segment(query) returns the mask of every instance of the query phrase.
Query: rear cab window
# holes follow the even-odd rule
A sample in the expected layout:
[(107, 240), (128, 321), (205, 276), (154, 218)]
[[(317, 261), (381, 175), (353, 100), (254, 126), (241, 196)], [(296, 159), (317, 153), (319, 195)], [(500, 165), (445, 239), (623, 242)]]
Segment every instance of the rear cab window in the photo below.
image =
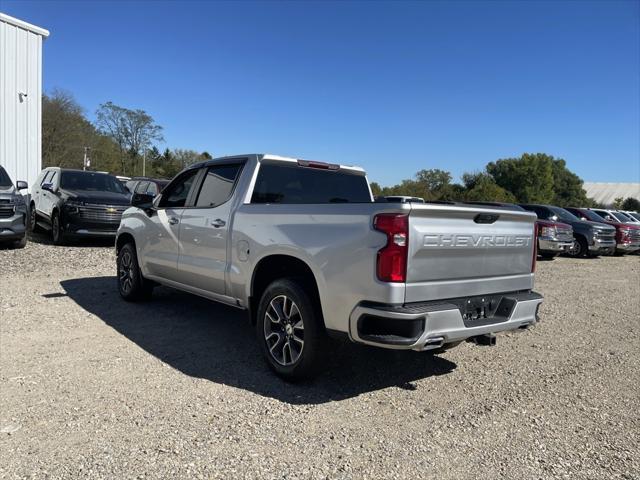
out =
[(296, 164), (277, 164), (263, 163), (260, 167), (251, 200), (251, 204), (266, 204), (270, 203), (289, 204), (363, 203), (372, 203), (369, 187), (365, 176), (356, 172), (306, 167)]
[(214, 165), (207, 168), (195, 205), (197, 207), (206, 207), (213, 208), (223, 204), (230, 198), (242, 167), (242, 164), (232, 164), (230, 165)]

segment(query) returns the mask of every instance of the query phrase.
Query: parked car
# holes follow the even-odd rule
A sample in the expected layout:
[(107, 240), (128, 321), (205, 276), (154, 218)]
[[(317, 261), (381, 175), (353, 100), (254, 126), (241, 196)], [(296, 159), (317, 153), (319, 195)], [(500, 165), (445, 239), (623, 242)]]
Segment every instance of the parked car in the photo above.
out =
[(70, 237), (94, 237), (115, 236), (123, 212), (130, 206), (130, 195), (122, 183), (113, 176), (105, 173), (49, 167), (43, 170), (32, 187), (30, 225), (32, 229), (41, 228), (51, 232), (54, 244), (62, 244)]
[(610, 255), (614, 253), (616, 244), (615, 237), (615, 228), (601, 223), (581, 220), (565, 209), (555, 206), (547, 205), (525, 204), (520, 204), (524, 209), (535, 212), (539, 219), (543, 220), (558, 221), (570, 225), (573, 230), (574, 241), (573, 245), (567, 253), (571, 256), (576, 257), (604, 255)]
[(420, 197), (404, 196), (385, 196), (381, 198), (388, 202), (393, 203), (425, 203), (424, 199)]
[[(537, 236), (537, 255), (545, 259), (552, 259), (563, 253), (567, 253), (572, 248), (574, 240), (572, 227), (564, 223), (548, 220), (541, 220), (536, 220)], [(497, 206), (498, 207), (515, 209), (523, 211), (526, 210), (518, 205), (509, 203), (481, 201), (472, 201), (464, 203), (475, 205)]]
[(632, 224), (636, 225), (640, 225), (640, 222), (634, 218), (628, 216), (621, 212), (615, 210), (601, 209), (593, 208), (589, 210), (591, 210), (606, 220), (611, 221), (616, 221), (622, 223)]
[(631, 211), (623, 211), (623, 213), (624, 213), (631, 217), (640, 222), (640, 213)]
[(135, 177), (125, 183), (126, 188), (132, 193), (146, 194), (155, 196), (163, 190), (169, 182), (169, 180), (163, 179), (157, 179), (146, 177)]
[(596, 211), (586, 208), (578, 208), (572, 207), (566, 209), (577, 217), (583, 220), (605, 223), (613, 226), (616, 230), (616, 253), (631, 253), (640, 249), (640, 227), (617, 221), (611, 218), (606, 219), (596, 213)]
[(26, 232), (28, 213), (27, 206), (24, 198), (20, 191), (28, 188), (27, 182), (22, 181), (18, 181), (14, 184), (4, 168), (0, 165), (0, 243), (6, 244), (9, 243), (19, 248), (23, 248), (26, 244), (27, 239)]
[(116, 242), (119, 294), (126, 300), (148, 299), (155, 284), (166, 285), (250, 311), (258, 341), (269, 366), (282, 377), (293, 380), (311, 376), (324, 366), (323, 358), (330, 354), (325, 341), (328, 334), (346, 337), (354, 342), (394, 349), (433, 350), (450, 348), (471, 337), (482, 343), (494, 343), (496, 331), (519, 330), (535, 324), (542, 296), (532, 291), (535, 265), (535, 216), (528, 212), (458, 204), (374, 203), (364, 170), (355, 167), (267, 155), (247, 155), (221, 158), (199, 163), (184, 170), (157, 196), (134, 194), (131, 207), (123, 215)]

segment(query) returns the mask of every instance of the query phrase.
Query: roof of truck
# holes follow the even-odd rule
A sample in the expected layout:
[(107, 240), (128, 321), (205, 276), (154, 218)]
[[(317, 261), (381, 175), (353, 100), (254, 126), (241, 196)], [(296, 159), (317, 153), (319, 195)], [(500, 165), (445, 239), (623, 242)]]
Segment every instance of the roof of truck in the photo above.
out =
[(203, 166), (214, 165), (220, 163), (239, 162), (252, 157), (260, 162), (264, 161), (268, 161), (288, 163), (297, 163), (300, 161), (316, 163), (322, 163), (332, 165), (338, 165), (340, 169), (365, 173), (365, 170), (361, 167), (352, 165), (338, 164), (331, 164), (328, 162), (290, 157), (283, 156), (265, 153), (254, 153), (248, 154), (232, 155), (214, 158), (193, 164), (188, 168), (199, 168)]

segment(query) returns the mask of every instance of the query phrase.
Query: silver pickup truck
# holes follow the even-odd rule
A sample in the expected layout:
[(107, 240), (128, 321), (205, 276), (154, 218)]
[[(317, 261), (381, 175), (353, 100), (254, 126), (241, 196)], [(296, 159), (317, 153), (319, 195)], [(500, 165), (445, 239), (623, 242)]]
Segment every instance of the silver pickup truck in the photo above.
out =
[(375, 203), (364, 171), (357, 167), (258, 154), (219, 158), (194, 165), (177, 175), (158, 197), (134, 194), (131, 207), (123, 215), (116, 239), (118, 288), (125, 301), (149, 298), (155, 285), (162, 284), (246, 310), (256, 327), (258, 341), (269, 365), (279, 375), (291, 381), (312, 376), (322, 368), (329, 334), (346, 337), (354, 342), (394, 349), (445, 350), (467, 339), (477, 339), (479, 343), (492, 343), (495, 332), (522, 329), (536, 323), (542, 296), (532, 291), (536, 256), (535, 215), (529, 212), (464, 204)]

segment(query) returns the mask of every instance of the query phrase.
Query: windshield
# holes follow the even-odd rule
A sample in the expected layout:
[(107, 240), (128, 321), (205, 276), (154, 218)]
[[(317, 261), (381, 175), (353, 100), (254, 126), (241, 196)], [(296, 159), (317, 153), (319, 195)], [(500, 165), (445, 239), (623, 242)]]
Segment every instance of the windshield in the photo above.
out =
[(597, 213), (590, 210), (586, 210), (582, 212), (587, 218), (588, 218), (592, 221), (599, 222), (605, 222), (605, 221), (604, 217), (603, 217)]
[(636, 221), (640, 220), (640, 214), (634, 212), (630, 212), (626, 214), (636, 220)]
[(61, 184), (59, 188), (71, 190), (81, 190), (120, 193), (125, 194), (127, 192), (124, 186), (114, 177), (110, 175), (101, 173), (74, 171), (63, 171), (61, 177)]
[(579, 219), (574, 215), (568, 211), (562, 208), (556, 207), (549, 207), (552, 212), (560, 219), (568, 221), (579, 221)]
[(10, 178), (4, 169), (4, 168), (0, 167), (0, 187), (3, 188), (11, 187), (14, 185), (13, 184)]
[(631, 221), (636, 221), (625, 214), (621, 212), (611, 212), (612, 217), (613, 216), (620, 221), (624, 223)]

